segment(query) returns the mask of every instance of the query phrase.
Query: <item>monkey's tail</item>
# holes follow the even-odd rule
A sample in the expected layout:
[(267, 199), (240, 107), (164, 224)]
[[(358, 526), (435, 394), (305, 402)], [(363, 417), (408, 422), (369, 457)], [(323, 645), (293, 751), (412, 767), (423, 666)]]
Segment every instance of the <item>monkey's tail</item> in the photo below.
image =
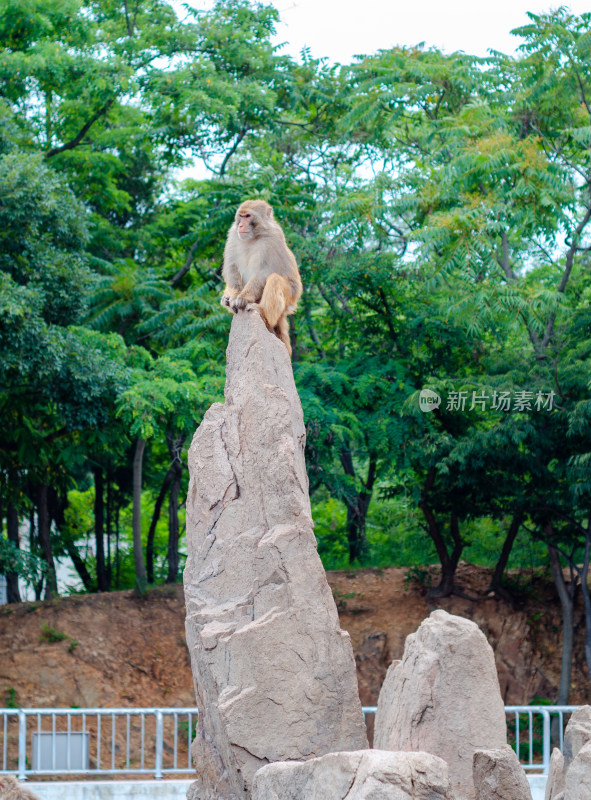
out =
[(267, 323), (269, 328), (274, 328), (285, 314), (287, 306), (292, 299), (289, 289), (289, 283), (286, 278), (273, 272), (267, 279), (260, 302)]
[(287, 349), (291, 358), (292, 352), (291, 343), (289, 333), (289, 325), (286, 317), (284, 316), (279, 319), (279, 320), (275, 327), (273, 328), (273, 332), (285, 345)]

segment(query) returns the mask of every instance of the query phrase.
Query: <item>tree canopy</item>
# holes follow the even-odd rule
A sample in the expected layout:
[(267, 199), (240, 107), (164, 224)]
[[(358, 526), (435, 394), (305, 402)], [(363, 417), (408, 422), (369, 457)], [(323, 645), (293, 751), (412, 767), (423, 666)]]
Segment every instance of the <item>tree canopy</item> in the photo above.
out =
[[(246, 0), (218, 0), (208, 13), (158, 0), (5, 0), (0, 11), (0, 521), (0, 569), (7, 577), (10, 600), (19, 600), (19, 574), (41, 598), (57, 593), (56, 563), (69, 559), (85, 592), (177, 580), (182, 566), (186, 449), (204, 411), (222, 395), (229, 316), (219, 306), (223, 244), (237, 204), (251, 196), (270, 201), (300, 265), (305, 290), (292, 322), (293, 366), (307, 425), (307, 463), (319, 548), (326, 567), (441, 564), (437, 595), (451, 594), (460, 557), (492, 567), (491, 590), (505, 595), (504, 572), (527, 561), (552, 570), (561, 600), (566, 634), (560, 702), (567, 702), (573, 594), (580, 585), (588, 605), (588, 661), (591, 671), (591, 609), (587, 589), (591, 531), (591, 283), (591, 14), (573, 15), (565, 8), (528, 18), (517, 57), (493, 52), (487, 59), (425, 47), (393, 47), (343, 65), (287, 56), (272, 42), (279, 16), (273, 7)], [(564, 565), (580, 577), (565, 583)]]

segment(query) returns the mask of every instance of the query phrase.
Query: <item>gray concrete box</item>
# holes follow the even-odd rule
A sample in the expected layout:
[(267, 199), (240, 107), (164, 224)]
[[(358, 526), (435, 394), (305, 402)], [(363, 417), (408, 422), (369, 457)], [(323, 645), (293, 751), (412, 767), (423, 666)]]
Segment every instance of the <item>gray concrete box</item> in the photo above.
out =
[(89, 766), (89, 732), (32, 732), (32, 769), (36, 771), (65, 770), (86, 771)]

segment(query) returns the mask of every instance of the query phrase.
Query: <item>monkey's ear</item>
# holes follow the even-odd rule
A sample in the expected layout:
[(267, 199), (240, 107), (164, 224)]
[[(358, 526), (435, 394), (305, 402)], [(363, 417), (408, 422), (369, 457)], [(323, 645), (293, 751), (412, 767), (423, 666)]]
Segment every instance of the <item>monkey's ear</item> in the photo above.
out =
[(266, 215), (269, 219), (272, 216), (273, 210), (271, 206), (269, 205), (268, 204), (266, 211)]

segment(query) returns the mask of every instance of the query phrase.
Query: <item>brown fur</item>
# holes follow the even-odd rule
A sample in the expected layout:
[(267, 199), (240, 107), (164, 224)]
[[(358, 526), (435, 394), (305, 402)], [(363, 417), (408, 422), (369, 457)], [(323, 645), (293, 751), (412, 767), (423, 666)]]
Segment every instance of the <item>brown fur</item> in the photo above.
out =
[(0, 775), (0, 800), (42, 800), (38, 795), (21, 783), (12, 775)]
[(224, 255), (223, 275), (227, 286), (221, 300), (223, 306), (234, 313), (249, 306), (257, 309), (268, 327), (285, 344), (291, 356), (291, 348), (287, 316), (294, 313), (303, 289), (295, 257), (287, 245), (282, 229), (274, 218), (271, 206), (263, 200), (252, 200), (243, 202), (236, 213), (235, 220), (228, 233)]

